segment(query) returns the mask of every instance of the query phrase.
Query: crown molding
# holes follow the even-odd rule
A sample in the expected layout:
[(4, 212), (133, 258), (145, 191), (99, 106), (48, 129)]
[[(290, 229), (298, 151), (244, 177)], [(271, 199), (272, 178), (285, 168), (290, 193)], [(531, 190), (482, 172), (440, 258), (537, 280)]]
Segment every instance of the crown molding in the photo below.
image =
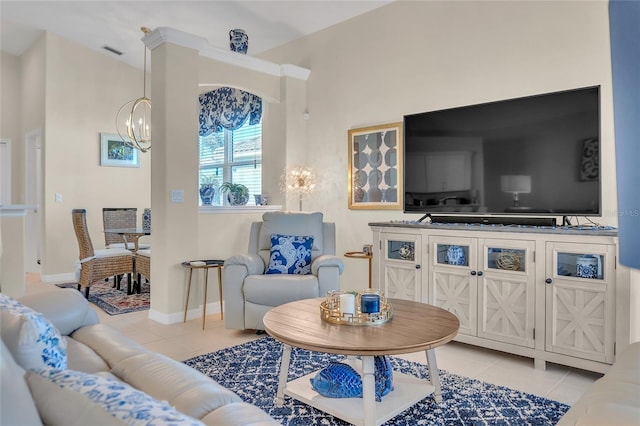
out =
[(277, 64), (269, 61), (222, 49), (210, 45), (206, 39), (178, 30), (168, 27), (158, 27), (143, 37), (142, 40), (147, 47), (151, 50), (164, 43), (170, 43), (193, 49), (198, 51), (200, 56), (212, 59), (221, 62), (247, 69), (278, 77), (289, 77), (306, 81), (309, 77), (311, 71), (305, 68), (290, 64)]
[(178, 30), (168, 27), (158, 27), (146, 35), (142, 39), (143, 43), (151, 50), (162, 44), (167, 42), (200, 51), (209, 43), (205, 38), (200, 37)]

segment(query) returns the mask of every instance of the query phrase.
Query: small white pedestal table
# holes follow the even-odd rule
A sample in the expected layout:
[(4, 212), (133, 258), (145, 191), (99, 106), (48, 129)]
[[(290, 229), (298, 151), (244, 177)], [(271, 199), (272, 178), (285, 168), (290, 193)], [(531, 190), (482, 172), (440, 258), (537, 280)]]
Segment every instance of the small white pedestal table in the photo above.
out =
[[(323, 298), (296, 301), (279, 306), (267, 312), (263, 320), (266, 332), (274, 338), (284, 344), (277, 395), (277, 405), (282, 406), (286, 395), (355, 425), (380, 425), (432, 393), (437, 403), (442, 400), (439, 376), (434, 348), (449, 342), (456, 336), (459, 326), (459, 321), (456, 316), (441, 308), (417, 302), (395, 299), (388, 299), (393, 308), (393, 318), (384, 324), (372, 325), (349, 325), (335, 324), (322, 320), (320, 313), (320, 304)], [(362, 357), (363, 398), (325, 398), (312, 389), (309, 379), (315, 376), (315, 372), (290, 382), (287, 379), (292, 346), (318, 352), (358, 356)], [(431, 380), (427, 381), (395, 371), (393, 375), (393, 390), (379, 402), (375, 402), (374, 355), (392, 355), (415, 352), (425, 350)]]

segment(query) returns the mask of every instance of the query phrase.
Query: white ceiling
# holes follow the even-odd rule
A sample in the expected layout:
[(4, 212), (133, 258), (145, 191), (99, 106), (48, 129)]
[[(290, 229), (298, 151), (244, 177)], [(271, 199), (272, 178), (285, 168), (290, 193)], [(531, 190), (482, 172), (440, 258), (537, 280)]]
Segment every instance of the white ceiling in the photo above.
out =
[[(249, 55), (260, 53), (388, 4), (394, 0), (287, 0), (283, 1), (261, 0), (202, 0), (198, 1), (184, 0), (161, 1), (153, 0), (131, 1), (94, 1), (90, 0), (54, 1), (0, 0), (0, 47), (2, 51), (20, 56), (45, 30), (95, 50), (102, 51), (138, 68), (142, 68), (142, 33), (139, 27), (169, 27), (207, 39), (212, 46), (228, 49), (229, 43), (228, 31), (233, 28), (245, 29), (249, 37)], [(124, 53), (119, 57), (102, 49), (105, 45)]]

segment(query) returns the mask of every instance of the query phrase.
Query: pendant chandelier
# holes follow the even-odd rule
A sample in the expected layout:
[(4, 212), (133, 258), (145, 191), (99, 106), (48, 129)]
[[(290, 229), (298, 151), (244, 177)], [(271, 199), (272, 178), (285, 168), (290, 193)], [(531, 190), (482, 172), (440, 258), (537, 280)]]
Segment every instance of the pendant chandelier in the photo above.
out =
[[(142, 152), (147, 152), (151, 146), (151, 103), (150, 99), (146, 97), (146, 77), (147, 55), (147, 49), (145, 44), (144, 49), (143, 88), (143, 97), (132, 100), (123, 105), (119, 110), (116, 117), (116, 128), (119, 136), (127, 145)], [(151, 31), (148, 27), (141, 27), (141, 31), (146, 35)]]

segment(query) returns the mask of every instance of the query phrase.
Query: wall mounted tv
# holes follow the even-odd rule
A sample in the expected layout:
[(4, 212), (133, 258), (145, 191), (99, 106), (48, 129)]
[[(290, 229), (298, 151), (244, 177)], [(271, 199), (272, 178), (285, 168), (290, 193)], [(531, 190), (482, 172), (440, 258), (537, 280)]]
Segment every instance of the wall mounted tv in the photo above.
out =
[(405, 213), (448, 215), (567, 216), (601, 216), (600, 123), (600, 90), (597, 86), (409, 115), (404, 116), (404, 169)]

